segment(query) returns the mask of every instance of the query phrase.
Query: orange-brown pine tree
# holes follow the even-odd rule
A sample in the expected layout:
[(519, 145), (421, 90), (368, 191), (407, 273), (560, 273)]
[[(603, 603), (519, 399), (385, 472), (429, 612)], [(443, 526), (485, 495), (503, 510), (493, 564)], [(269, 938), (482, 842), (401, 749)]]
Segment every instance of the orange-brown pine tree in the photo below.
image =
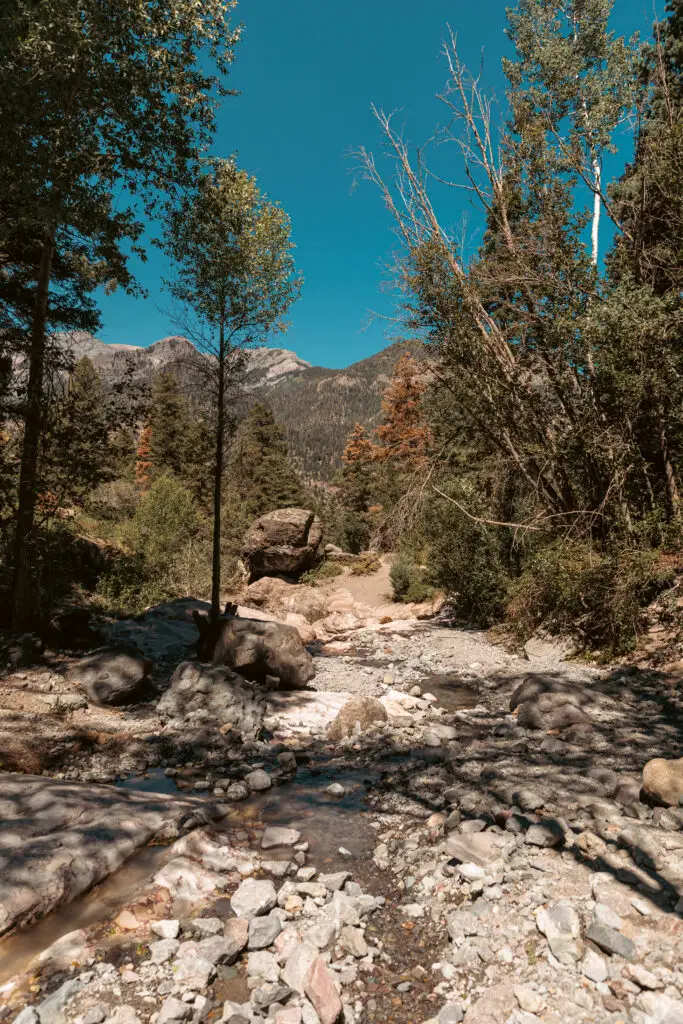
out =
[(136, 483), (141, 491), (146, 491), (149, 487), (152, 464), (151, 450), (152, 442), (152, 429), (150, 425), (146, 425), (141, 432), (137, 448), (135, 469)]
[(343, 469), (342, 474), (343, 500), (345, 506), (355, 512), (366, 512), (370, 501), (372, 490), (372, 467), (375, 447), (361, 424), (356, 423), (353, 432), (349, 437), (342, 456)]
[(425, 389), (424, 368), (408, 353), (400, 357), (396, 364), (392, 378), (385, 392), (382, 404), (382, 422), (376, 429), (375, 434), (378, 443), (373, 446), (374, 458), (379, 461), (390, 459), (399, 461), (408, 469), (414, 469), (425, 459), (429, 438), (429, 432), (422, 410), (422, 401)]

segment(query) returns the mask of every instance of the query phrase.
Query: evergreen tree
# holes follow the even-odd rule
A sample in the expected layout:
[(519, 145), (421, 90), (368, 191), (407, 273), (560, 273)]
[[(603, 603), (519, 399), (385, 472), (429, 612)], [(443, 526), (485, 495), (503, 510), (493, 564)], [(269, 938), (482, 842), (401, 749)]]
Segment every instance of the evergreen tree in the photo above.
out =
[(342, 457), (341, 486), (344, 506), (350, 511), (362, 514), (367, 513), (374, 499), (374, 466), (375, 448), (362, 425), (357, 423), (346, 444)]
[(101, 483), (112, 477), (112, 453), (109, 440), (110, 429), (106, 398), (100, 377), (89, 358), (83, 357), (77, 362), (69, 376), (64, 398), (51, 412), (48, 418), (48, 427), (44, 435), (40, 472), (43, 491), (50, 490), (59, 504), (66, 502), (80, 504)]
[(283, 429), (275, 422), (272, 412), (265, 404), (255, 403), (238, 433), (233, 457), (229, 469), (229, 479), (240, 495), (246, 511), (252, 519), (274, 509), (300, 506), (305, 503), (305, 494), (301, 481), (289, 460)]
[(151, 462), (156, 475), (169, 471), (180, 480), (187, 475), (188, 465), (189, 419), (188, 410), (177, 380), (168, 370), (156, 374), (151, 393), (149, 425), (151, 431), (150, 452)]

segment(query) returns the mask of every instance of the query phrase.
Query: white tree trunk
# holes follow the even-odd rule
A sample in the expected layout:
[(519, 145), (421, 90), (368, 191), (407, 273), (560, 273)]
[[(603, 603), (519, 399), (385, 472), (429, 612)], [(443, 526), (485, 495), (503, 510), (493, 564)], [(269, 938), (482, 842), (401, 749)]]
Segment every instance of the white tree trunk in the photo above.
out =
[(601, 211), (601, 168), (599, 159), (593, 153), (592, 160), (592, 166), (594, 181), (594, 198), (592, 224), (592, 262), (596, 267), (598, 263), (599, 253), (599, 230)]

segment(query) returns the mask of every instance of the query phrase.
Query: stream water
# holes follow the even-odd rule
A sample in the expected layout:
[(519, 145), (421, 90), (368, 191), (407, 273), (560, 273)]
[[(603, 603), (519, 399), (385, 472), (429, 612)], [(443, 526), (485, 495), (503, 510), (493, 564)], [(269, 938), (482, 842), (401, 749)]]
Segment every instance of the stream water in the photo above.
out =
[[(282, 825), (299, 829), (310, 847), (309, 860), (321, 870), (330, 870), (371, 855), (375, 835), (366, 819), (365, 802), (367, 780), (379, 774), (328, 762), (323, 767), (307, 766), (300, 768), (294, 780), (251, 798), (248, 802), (232, 805), (224, 818), (213, 826), (219, 832), (238, 832), (242, 835), (237, 845), (258, 850), (262, 828), (268, 825)], [(14, 933), (0, 943), (0, 1006), (3, 986), (11, 978), (27, 970), (40, 953), (69, 932), (103, 923), (114, 918), (153, 877), (172, 854), (168, 846), (148, 846), (141, 849), (100, 885), (33, 925)], [(151, 769), (146, 775), (130, 778), (118, 784), (121, 788), (167, 793), (177, 792), (174, 781), (166, 777), (161, 769)], [(343, 797), (337, 799), (324, 791), (333, 781), (342, 783), (346, 791)], [(268, 854), (273, 859), (292, 855), (288, 850), (274, 850)]]

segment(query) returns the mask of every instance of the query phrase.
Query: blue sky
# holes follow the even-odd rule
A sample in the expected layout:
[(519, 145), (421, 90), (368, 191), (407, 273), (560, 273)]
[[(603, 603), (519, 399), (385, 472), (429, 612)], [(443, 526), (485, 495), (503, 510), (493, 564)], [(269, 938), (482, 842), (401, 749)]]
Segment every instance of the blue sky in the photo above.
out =
[[(321, 366), (340, 367), (370, 355), (388, 344), (391, 325), (386, 319), (369, 322), (372, 310), (388, 316), (393, 308), (391, 298), (382, 288), (385, 265), (395, 247), (390, 219), (373, 187), (366, 182), (353, 189), (355, 163), (350, 153), (360, 145), (377, 149), (379, 137), (370, 109), (371, 104), (400, 112), (409, 140), (423, 142), (444, 115), (436, 95), (447, 78), (440, 49), (449, 25), (457, 34), (461, 56), (472, 69), (483, 63), (485, 82), (500, 96), (504, 86), (499, 60), (509, 50), (504, 34), (506, 4), (501, 0), (421, 0), (349, 0), (345, 5), (322, 0), (241, 0), (238, 16), (246, 28), (238, 48), (230, 82), (242, 95), (224, 100), (214, 150), (223, 157), (235, 152), (242, 167), (256, 175), (262, 190), (282, 204), (292, 218), (297, 262), (306, 279), (302, 297), (290, 312), (291, 330), (272, 341)], [(104, 341), (147, 345), (177, 330), (165, 309), (170, 305), (160, 286), (166, 269), (163, 257), (153, 249), (146, 264), (132, 264), (149, 297), (137, 300), (120, 292), (100, 299), (104, 325), (99, 335)], [(635, 29), (648, 34), (653, 20), (652, 0), (616, 0), (613, 28), (630, 35)], [(477, 232), (476, 212), (468, 210), (467, 199), (459, 192), (448, 212), (456, 223), (466, 214), (470, 231)]]

